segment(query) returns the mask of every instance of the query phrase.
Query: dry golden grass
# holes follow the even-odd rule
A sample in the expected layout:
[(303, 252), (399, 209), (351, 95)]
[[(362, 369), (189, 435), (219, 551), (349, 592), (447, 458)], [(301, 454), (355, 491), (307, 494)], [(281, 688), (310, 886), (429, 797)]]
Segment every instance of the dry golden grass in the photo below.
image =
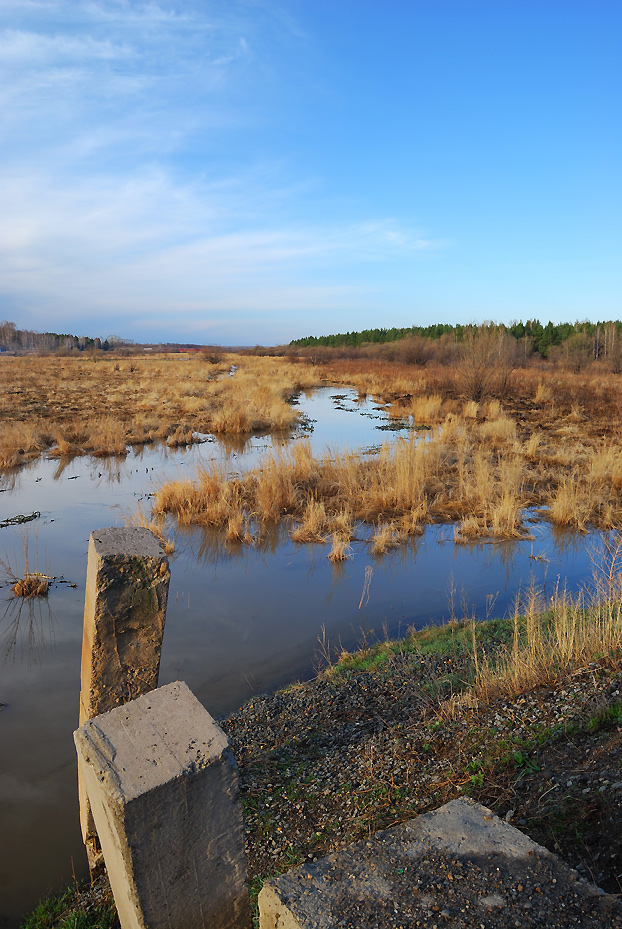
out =
[(332, 543), (330, 551), (327, 557), (332, 563), (342, 563), (351, 557), (351, 548), (347, 540), (336, 531), (332, 536)]
[[(59, 457), (86, 454), (98, 456), (125, 454), (128, 447), (164, 439), (170, 447), (184, 446), (200, 440), (200, 432), (246, 434), (259, 430), (282, 432), (292, 428), (298, 415), (289, 401), (299, 390), (319, 384), (319, 372), (307, 365), (290, 363), (282, 359), (226, 356), (221, 364), (209, 364), (197, 357), (175, 354), (163, 356), (139, 356), (120, 360), (113, 357), (9, 357), (0, 359), (0, 467), (12, 468), (46, 451)], [(226, 375), (232, 363), (238, 366), (234, 377)]]
[(0, 425), (0, 467), (10, 468), (18, 465), (30, 459), (38, 457), (48, 443), (46, 436), (40, 432), (37, 424), (26, 422), (10, 422)]
[(552, 393), (551, 389), (540, 382), (537, 387), (537, 389), (534, 397), (534, 401), (536, 404), (540, 404), (549, 402), (552, 398)]
[(444, 418), (443, 413), (443, 402), (441, 397), (437, 392), (428, 396), (424, 394), (419, 396), (413, 397), (409, 404), (396, 408), (396, 412), (402, 415), (410, 416), (414, 424), (424, 424), (438, 422)]
[(329, 522), (325, 508), (324, 503), (314, 498), (310, 498), (307, 503), (301, 516), (301, 523), (292, 531), (291, 536), (294, 541), (304, 543), (309, 542), (313, 543), (316, 542), (321, 543), (326, 540), (326, 528)]
[(463, 417), (467, 419), (477, 419), (479, 411), (479, 403), (475, 401), (471, 400), (464, 404), (462, 413)]
[(234, 514), (257, 525), (290, 517), (297, 523), (292, 534), (294, 541), (318, 541), (336, 533), (345, 538), (352, 538), (354, 522), (376, 523), (372, 544), (375, 553), (385, 551), (409, 535), (420, 533), (424, 523), (461, 519), (466, 533), (469, 518), (478, 520), (477, 536), (482, 534), (482, 527), (489, 536), (508, 538), (521, 536), (520, 508), (528, 503), (521, 487), (523, 472), (513, 436), (505, 447), (491, 446), (487, 438), (455, 417), (451, 417), (425, 441), (413, 436), (384, 446), (374, 456), (332, 451), (320, 459), (314, 458), (308, 441), (267, 456), (261, 466), (233, 479), (215, 467), (200, 470), (195, 480), (166, 484), (155, 495), (155, 513), (172, 513), (182, 522), (224, 527)]
[[(297, 418), (290, 400), (297, 392), (323, 382), (352, 386), (388, 406), (390, 416), (410, 418), (412, 424), (432, 426), (421, 440), (414, 438), (385, 446), (375, 457), (334, 452), (316, 461), (304, 443), (266, 460), (263, 467), (236, 481), (213, 469), (200, 472), (195, 480), (161, 488), (156, 504), (159, 512), (174, 512), (181, 525), (197, 522), (218, 527), (230, 541), (249, 542), (255, 527), (291, 517), (295, 541), (322, 541), (337, 531), (338, 522), (363, 523), (375, 526), (373, 546), (379, 552), (396, 538), (417, 534), (430, 522), (455, 521), (457, 540), (523, 537), (522, 514), (526, 507), (539, 507), (554, 524), (583, 530), (591, 526), (610, 527), (622, 519), (622, 436), (619, 429), (622, 403), (618, 376), (599, 369), (575, 372), (546, 365), (515, 370), (504, 382), (502, 394), (465, 401), (459, 380), (450, 367), (347, 360), (313, 366), (270, 357), (226, 356), (214, 364), (182, 355), (132, 357), (0, 358), (0, 467), (13, 467), (46, 451), (56, 456), (123, 454), (129, 446), (161, 440), (172, 446), (192, 444), (206, 432), (222, 432), (234, 444), (256, 430), (288, 431)], [(226, 376), (232, 362), (239, 367), (234, 377)]]
[(585, 435), (571, 420), (557, 421), (553, 430), (519, 430), (515, 419), (495, 399), (482, 404), (468, 403), (466, 416), (451, 411), (421, 439), (417, 434), (384, 446), (374, 456), (333, 450), (320, 459), (313, 458), (309, 444), (303, 442), (267, 457), (260, 467), (235, 480), (214, 469), (198, 473), (197, 480), (163, 487), (156, 496), (156, 512), (175, 514), (182, 523), (196, 523), (224, 527), (235, 513), (246, 528), (290, 518), (295, 524), (291, 535), (295, 541), (321, 541), (335, 533), (346, 509), (352, 537), (352, 522), (376, 525), (371, 541), (373, 551), (380, 553), (430, 523), (455, 521), (455, 541), (464, 542), (478, 538), (505, 539), (529, 537), (522, 520), (525, 509), (539, 507), (554, 524), (583, 530), (590, 526), (609, 527), (622, 520), (622, 451), (620, 441)]
[(26, 574), (13, 585), (11, 589), (14, 595), (18, 597), (27, 598), (47, 596), (49, 591), (49, 577), (36, 572)]
[(373, 535), (371, 541), (371, 549), (374, 555), (383, 555), (389, 550), (399, 545), (404, 540), (404, 535), (392, 521), (391, 523), (380, 524)]
[(614, 591), (601, 584), (588, 600), (586, 595), (571, 596), (565, 591), (558, 591), (552, 600), (545, 604), (538, 592), (532, 588), (517, 606), (515, 611), (513, 640), (507, 648), (497, 650), (494, 660), (484, 655), (477, 658), (476, 693), (488, 700), (499, 694), (515, 694), (530, 690), (537, 686), (551, 684), (569, 671), (586, 666), (595, 659), (606, 662), (610, 656), (619, 655), (622, 647), (622, 602), (618, 582)]

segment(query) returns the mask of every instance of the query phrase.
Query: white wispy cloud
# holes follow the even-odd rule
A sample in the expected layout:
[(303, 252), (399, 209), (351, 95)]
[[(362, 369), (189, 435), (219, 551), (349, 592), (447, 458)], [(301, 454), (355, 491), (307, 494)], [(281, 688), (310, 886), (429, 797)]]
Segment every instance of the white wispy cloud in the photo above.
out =
[(0, 33), (0, 56), (7, 68), (26, 67), (47, 67), (51, 64), (69, 60), (80, 60), (90, 62), (97, 59), (108, 60), (131, 57), (136, 52), (127, 44), (121, 44), (108, 40), (98, 40), (89, 35), (77, 36), (51, 35), (8, 29)]
[[(0, 6), (0, 104), (5, 120), (18, 127), (28, 124), (32, 135), (36, 132), (38, 115), (43, 118), (42, 129), (47, 131), (51, 114), (57, 121), (57, 133), (75, 124), (74, 132), (90, 124), (126, 121), (133, 111), (143, 123), (150, 113), (166, 125), (177, 112), (183, 114), (197, 104), (225, 107), (228, 76), (235, 80), (237, 65), (248, 57), (249, 42), (244, 20), (225, 13), (217, 18), (207, 18), (200, 7), (189, 3), (178, 10), (154, 4), (99, 2), (42, 4), (40, 17), (24, 15), (21, 9), (12, 17)], [(55, 135), (47, 132), (48, 145)], [(36, 12), (36, 4), (26, 8)]]
[(287, 155), (255, 156), (248, 127), (266, 128), (275, 117), (282, 83), (276, 79), (280, 51), (304, 49), (307, 38), (289, 8), (271, 0), (149, 3), (121, 0), (0, 0), (0, 117), (5, 144), (0, 159), (0, 199), (5, 219), (0, 226), (0, 291), (7, 307), (2, 314), (37, 328), (89, 329), (82, 322), (95, 314), (111, 320), (108, 330), (122, 330), (124, 325), (147, 331), (153, 322), (173, 319), (176, 327), (197, 331), (235, 313), (243, 321), (262, 314), (350, 305), (361, 299), (368, 269), (438, 247), (409, 224), (390, 217), (363, 218), (360, 204), (354, 219), (341, 209), (332, 219), (322, 219), (313, 193), (322, 191), (322, 180), (300, 173)]
[(311, 308), (329, 300), (341, 304), (361, 295), (354, 272), (348, 285), (319, 285), (317, 277), (331, 269), (385, 262), (435, 248), (435, 243), (389, 219), (352, 223), (307, 224), (278, 222), (256, 226), (240, 207), (245, 202), (249, 216), (253, 211), (253, 188), (244, 180), (230, 178), (211, 184), (176, 185), (161, 169), (154, 169), (123, 178), (111, 177), (88, 180), (67, 189), (49, 186), (45, 176), (11, 176), (0, 182), (0, 200), (7, 205), (7, 220), (0, 228), (0, 289), (8, 300), (61, 312), (77, 320), (87, 310), (100, 313), (107, 307), (118, 307), (120, 317), (180, 313), (232, 309), (256, 313), (271, 308)]

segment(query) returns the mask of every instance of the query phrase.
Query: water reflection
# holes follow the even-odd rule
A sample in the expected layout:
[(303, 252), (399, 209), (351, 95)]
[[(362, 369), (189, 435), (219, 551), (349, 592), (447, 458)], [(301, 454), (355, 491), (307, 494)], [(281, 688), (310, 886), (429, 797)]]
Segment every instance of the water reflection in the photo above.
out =
[(231, 561), (241, 561), (258, 555), (273, 556), (289, 541), (289, 526), (285, 523), (266, 523), (259, 527), (253, 527), (253, 541), (249, 545), (235, 540), (227, 540), (223, 535), (222, 531), (212, 527), (182, 526), (176, 527), (175, 543), (176, 553), (182, 553), (198, 565), (215, 566)]
[(9, 595), (0, 606), (0, 647), (5, 661), (26, 657), (29, 662), (41, 660), (44, 652), (53, 648), (55, 643), (55, 624), (53, 612), (47, 597), (36, 597), (26, 598)]
[(28, 467), (34, 464), (30, 462), (18, 469), (7, 469), (0, 473), (0, 493), (4, 493), (14, 491), (19, 485), (22, 474)]
[(580, 552), (585, 546), (586, 542), (586, 534), (574, 530), (568, 527), (555, 524), (547, 524), (549, 527), (549, 531), (556, 550), (561, 554), (568, 554)]
[(230, 458), (236, 455), (243, 455), (262, 438), (269, 434), (265, 433), (261, 435), (250, 436), (246, 435), (224, 434), (216, 435), (220, 449), (226, 458)]

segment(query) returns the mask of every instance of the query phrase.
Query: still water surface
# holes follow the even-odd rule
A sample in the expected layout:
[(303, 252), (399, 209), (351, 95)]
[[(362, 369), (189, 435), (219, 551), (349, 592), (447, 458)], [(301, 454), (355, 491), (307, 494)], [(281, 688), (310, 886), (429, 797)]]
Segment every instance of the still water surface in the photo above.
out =
[[(560, 577), (573, 591), (591, 578), (590, 538), (554, 537), (546, 525), (533, 526), (535, 541), (497, 545), (453, 546), (451, 527), (431, 527), (419, 540), (376, 559), (362, 542), (352, 544), (352, 558), (342, 566), (331, 566), (324, 546), (295, 545), (283, 529), (259, 546), (226, 551), (215, 535), (192, 529), (176, 535), (177, 550), (171, 557), (171, 582), (159, 684), (183, 679), (213, 716), (225, 715), (251, 696), (312, 675), (321, 659), (318, 639), (323, 633), (331, 646), (351, 648), (366, 637), (406, 634), (407, 629), (450, 618), (450, 589), (458, 616), (465, 607), (477, 617), (510, 612), (517, 590), (533, 579), (550, 593)], [(165, 479), (191, 476), (196, 464), (218, 459), (234, 472), (254, 464), (280, 441), (269, 437), (215, 441), (175, 451), (153, 446), (129, 454), (125, 459), (41, 460), (0, 481), (0, 518), (41, 511), (28, 533), (12, 528), (0, 529), (0, 556), (19, 574), (24, 568), (24, 542), (28, 546), (30, 567), (69, 581), (52, 589), (47, 602), (18, 605), (6, 584), (0, 591), (0, 709), (0, 927), (10, 927), (45, 894), (88, 874), (78, 823), (75, 751), (71, 734), (77, 725), (84, 587), (88, 538), (93, 529), (119, 525), (140, 505), (148, 511), (150, 495)], [(310, 423), (293, 441), (307, 434), (317, 454), (327, 447), (369, 448), (394, 438), (385, 413), (350, 390), (323, 389), (301, 397), (298, 404)], [(360, 606), (367, 568), (373, 570), (368, 600)]]

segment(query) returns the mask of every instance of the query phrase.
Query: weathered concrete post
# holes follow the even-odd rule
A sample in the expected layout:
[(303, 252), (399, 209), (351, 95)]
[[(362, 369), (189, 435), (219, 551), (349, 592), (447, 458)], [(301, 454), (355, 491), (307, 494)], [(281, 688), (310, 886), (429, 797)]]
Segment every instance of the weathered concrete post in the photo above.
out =
[(251, 923), (248, 895), (243, 822), (236, 765), (227, 737), (183, 682), (176, 681), (83, 724), (74, 737), (122, 929), (248, 929)]
[[(150, 691), (157, 687), (170, 575), (168, 560), (155, 536), (146, 528), (110, 528), (92, 531), (89, 541), (81, 672), (80, 723)], [(103, 864), (98, 838), (79, 766), (79, 785), (81, 826), (92, 876), (100, 870)]]

